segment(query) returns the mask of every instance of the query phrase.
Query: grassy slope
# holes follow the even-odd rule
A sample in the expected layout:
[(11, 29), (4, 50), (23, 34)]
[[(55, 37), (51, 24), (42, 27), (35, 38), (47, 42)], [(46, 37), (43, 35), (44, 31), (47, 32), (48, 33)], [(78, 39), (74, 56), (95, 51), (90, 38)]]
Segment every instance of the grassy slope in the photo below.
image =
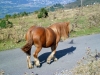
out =
[[(97, 17), (94, 19), (89, 19), (89, 17), (94, 16), (100, 16), (100, 14), (96, 14), (100, 12), (100, 9), (97, 8), (100, 8), (100, 7), (99, 3), (98, 5), (95, 5), (81, 8), (67, 9), (62, 10), (60, 9), (54, 12), (49, 12), (49, 17), (45, 19), (46, 18), (39, 19), (37, 18), (37, 14), (33, 14), (35, 13), (29, 15), (29, 16), (12, 19), (8, 19), (12, 22), (13, 22), (14, 26), (13, 28), (3, 29), (0, 30), (0, 39), (3, 40), (3, 39), (6, 41), (0, 41), (0, 51), (5, 50), (11, 49), (13, 48), (22, 47), (25, 43), (24, 39), (24, 35), (29, 27), (33, 25), (39, 25), (45, 27), (49, 26), (51, 24), (58, 22), (70, 21), (71, 24), (69, 24), (74, 26), (74, 32), (71, 33), (71, 37), (81, 36), (83, 35), (87, 35), (91, 34), (100, 33), (100, 22), (99, 24), (96, 20), (95, 26), (93, 23), (90, 27), (90, 22), (88, 21), (92, 21), (94, 24), (94, 20), (97, 19), (98, 21), (99, 17)], [(12, 40), (7, 40), (9, 35), (11, 36), (9, 38)], [(19, 41), (20, 41), (22, 42), (19, 43), (15, 43)]]

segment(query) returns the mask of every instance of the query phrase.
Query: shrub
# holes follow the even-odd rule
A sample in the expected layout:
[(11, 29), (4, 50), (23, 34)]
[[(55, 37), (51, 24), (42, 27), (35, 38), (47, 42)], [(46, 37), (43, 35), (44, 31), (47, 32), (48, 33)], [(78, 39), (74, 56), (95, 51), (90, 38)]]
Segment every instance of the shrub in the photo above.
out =
[(21, 16), (28, 16), (28, 13), (24, 11), (24, 12), (21, 13)]
[(7, 20), (4, 19), (2, 20), (1, 20), (0, 24), (0, 28), (11, 28), (13, 25), (13, 23), (9, 21), (6, 19)]
[(18, 15), (17, 14), (13, 14), (12, 17), (12, 18), (16, 18)]
[(38, 14), (38, 18), (46, 18), (48, 15), (48, 11), (44, 8), (42, 8)]
[(36, 14), (38, 14), (38, 11), (33, 12)]
[(38, 18), (42, 18), (43, 17), (43, 13), (41, 11), (38, 15)]
[(6, 28), (6, 21), (5, 20), (1, 20), (0, 25), (1, 28)]
[(11, 15), (8, 14), (6, 15), (5, 16), (6, 19), (11, 18)]

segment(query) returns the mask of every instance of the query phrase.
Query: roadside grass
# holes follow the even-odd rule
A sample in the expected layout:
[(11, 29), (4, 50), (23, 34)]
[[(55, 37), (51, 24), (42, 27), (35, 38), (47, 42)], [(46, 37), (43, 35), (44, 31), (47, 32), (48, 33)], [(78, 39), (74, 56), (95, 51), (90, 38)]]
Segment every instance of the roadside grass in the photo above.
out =
[(87, 35), (98, 34), (100, 33), (100, 26), (96, 27), (87, 28), (87, 27), (83, 29), (74, 31), (75, 32), (71, 32), (71, 36), (69, 37), (74, 37)]
[(16, 48), (21, 48), (25, 43), (25, 41), (20, 42), (17, 44), (18, 43), (14, 43), (14, 41), (10, 40), (6, 40), (4, 41), (0, 41), (0, 51), (3, 51)]

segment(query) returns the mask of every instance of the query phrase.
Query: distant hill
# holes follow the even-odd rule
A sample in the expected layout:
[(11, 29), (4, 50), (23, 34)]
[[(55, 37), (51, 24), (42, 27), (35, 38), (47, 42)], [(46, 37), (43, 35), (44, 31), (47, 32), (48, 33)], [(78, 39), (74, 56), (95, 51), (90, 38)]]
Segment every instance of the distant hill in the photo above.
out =
[[(65, 5), (66, 8), (70, 8), (79, 7), (81, 6), (81, 0), (76, 0), (76, 1)], [(100, 0), (82, 0), (82, 6), (91, 5), (95, 3), (100, 3)]]
[[(71, 8), (80, 7), (81, 5), (81, 0), (76, 0), (76, 1), (66, 4), (56, 4), (52, 6), (46, 7), (47, 9), (51, 11), (55, 11), (56, 9), (63, 8)], [(96, 3), (100, 3), (100, 0), (82, 0), (82, 6), (91, 5), (95, 3), (96, 5)]]
[(63, 4), (58, 3), (60, 4), (55, 4), (51, 6), (47, 6), (46, 9), (50, 11), (55, 11), (57, 9), (64, 8)]

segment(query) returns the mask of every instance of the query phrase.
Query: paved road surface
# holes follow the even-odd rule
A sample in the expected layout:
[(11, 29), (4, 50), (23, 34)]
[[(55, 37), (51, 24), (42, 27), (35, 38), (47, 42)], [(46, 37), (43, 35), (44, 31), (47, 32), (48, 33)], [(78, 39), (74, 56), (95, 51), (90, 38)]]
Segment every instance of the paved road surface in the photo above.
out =
[[(95, 34), (97, 35), (91, 35), (79, 37), (74, 38), (70, 38), (66, 40), (63, 42), (59, 42), (59, 44), (57, 48), (57, 52), (56, 56), (58, 59), (58, 61), (54, 62), (50, 63), (52, 64), (47, 64), (46, 61), (47, 56), (49, 55), (51, 51), (50, 52), (50, 48), (43, 48), (41, 52), (39, 54), (39, 58), (41, 63), (41, 67), (39, 68), (38, 68), (34, 66), (34, 68), (32, 69), (28, 69), (27, 67), (26, 58), (26, 54), (23, 53), (20, 49), (21, 48), (10, 50), (0, 52), (0, 71), (1, 69), (5, 71), (5, 75), (24, 75), (24, 73), (28, 73), (29, 75), (33, 72), (35, 73), (33, 74), (44, 75), (54, 75), (55, 72), (59, 72), (64, 69), (70, 69), (74, 67), (79, 59), (80, 59), (85, 55), (86, 47), (90, 47), (93, 50), (98, 49), (96, 50), (100, 51), (100, 34)], [(33, 52), (35, 48), (33, 45), (32, 49), (32, 53)], [(34, 60), (33, 57), (31, 57), (32, 61)]]

